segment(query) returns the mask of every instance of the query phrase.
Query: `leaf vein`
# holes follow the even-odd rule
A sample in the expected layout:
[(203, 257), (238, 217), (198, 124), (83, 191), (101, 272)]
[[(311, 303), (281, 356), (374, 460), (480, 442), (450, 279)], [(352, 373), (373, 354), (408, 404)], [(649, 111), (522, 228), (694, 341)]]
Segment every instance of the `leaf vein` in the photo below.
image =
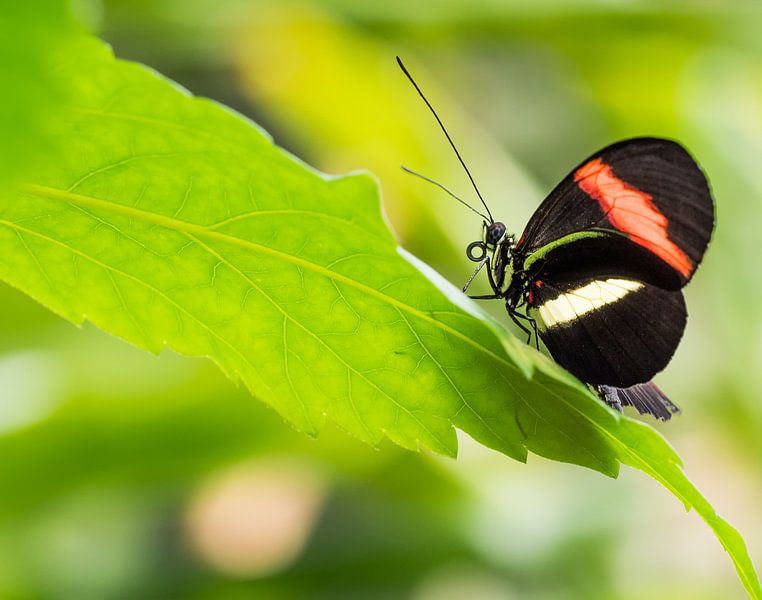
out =
[(209, 253), (225, 263), (230, 269), (244, 279), (253, 287), (289, 320), (318, 342), (336, 358), (346, 368), (350, 369), (394, 404), (400, 408), (418, 423), (441, 447), (445, 452), (449, 452), (448, 445), (415, 416), (412, 411), (400, 403), (365, 375), (353, 367), (337, 352), (318, 335), (288, 314), (278, 302), (268, 294), (248, 276), (220, 254), (192, 234), (185, 232), (188, 237), (195, 240), (198, 245)]
[(390, 304), (431, 323), (478, 350), (510, 369), (521, 373), (520, 368), (464, 334), (427, 314), (395, 298), (383, 293), (356, 280), (309, 261), (266, 246), (210, 230), (206, 227), (123, 205), (35, 184), (26, 184), (21, 187), (29, 193), (70, 203), (80, 203), (125, 215), (130, 215), (175, 231), (204, 236), (279, 258), (287, 262), (300, 265), (323, 276), (340, 281), (367, 294)]
[[(210, 326), (184, 307), (151, 284), (117, 268), (102, 262), (82, 251), (39, 232), (27, 229), (7, 220), (0, 219), (0, 224), (16, 229), (45, 240), (61, 247), (108, 271), (112, 271), (145, 287), (165, 300), (172, 306), (192, 319), (211, 335), (222, 342), (232, 350), (258, 375), (258, 369), (247, 357), (232, 344), (213, 330)], [(272, 391), (261, 376), (259, 376), (265, 388)]]
[(428, 347), (409, 321), (398, 307), (395, 307), (398, 313), (425, 353), (430, 358), (437, 368), (446, 379), (461, 401), (462, 406), (466, 406), (472, 414), (477, 417), (492, 435), (506, 445), (511, 445), (502, 435), (495, 431), (475, 409), (470, 404), (466, 399), (463, 393), (437, 359), (433, 356)]
[(304, 417), (309, 426), (310, 433), (316, 434), (317, 430), (310, 416), (305, 403), (301, 396), (297, 391), (292, 379), (289, 368), (288, 356), (291, 351), (288, 345), (287, 330), (287, 324), (289, 319), (284, 315), (282, 331), (282, 336), (284, 363), (284, 369), (286, 380), (294, 398), (296, 399), (304, 415)]

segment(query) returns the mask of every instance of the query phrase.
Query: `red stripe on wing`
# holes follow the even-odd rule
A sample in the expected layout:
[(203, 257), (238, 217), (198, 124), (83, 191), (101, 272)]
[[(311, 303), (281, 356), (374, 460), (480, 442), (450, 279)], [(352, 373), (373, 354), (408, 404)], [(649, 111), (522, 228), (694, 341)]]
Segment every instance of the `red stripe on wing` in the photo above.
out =
[(685, 277), (689, 276), (693, 268), (693, 263), (685, 253), (668, 238), (667, 228), (668, 220), (659, 210), (652, 200), (652, 196), (631, 186), (615, 176), (610, 166), (603, 162), (600, 158), (595, 158), (579, 168), (575, 173), (575, 180), (583, 191), (597, 201), (613, 226), (626, 234), (636, 243), (645, 247), (673, 267)]

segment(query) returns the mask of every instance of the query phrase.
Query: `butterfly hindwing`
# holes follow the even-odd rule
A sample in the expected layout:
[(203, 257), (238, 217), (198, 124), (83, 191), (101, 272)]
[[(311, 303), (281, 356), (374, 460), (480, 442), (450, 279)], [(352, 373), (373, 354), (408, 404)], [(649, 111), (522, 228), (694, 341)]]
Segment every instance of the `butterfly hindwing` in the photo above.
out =
[(613, 144), (588, 158), (570, 173), (551, 193), (533, 215), (517, 245), (517, 250), (526, 257), (567, 237), (598, 233), (621, 237), (645, 252), (651, 263), (670, 270), (677, 284), (667, 286), (674, 289), (687, 283), (701, 260), (709, 242), (714, 224), (714, 205), (706, 178), (701, 170), (685, 149), (675, 142), (656, 138), (637, 138)]
[(529, 296), (529, 315), (537, 321), (541, 338), (555, 360), (583, 381), (594, 385), (601, 384), (623, 388), (648, 381), (666, 366), (673, 354), (682, 336), (686, 321), (686, 310), (682, 293), (678, 290), (667, 290), (645, 282), (618, 276), (604, 276), (558, 281), (551, 278), (534, 280)]

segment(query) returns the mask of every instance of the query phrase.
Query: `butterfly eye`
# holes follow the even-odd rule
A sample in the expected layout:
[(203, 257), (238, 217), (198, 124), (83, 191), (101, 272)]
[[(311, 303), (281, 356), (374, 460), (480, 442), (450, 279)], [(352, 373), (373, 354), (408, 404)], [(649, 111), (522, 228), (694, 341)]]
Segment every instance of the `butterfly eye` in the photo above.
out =
[(486, 239), (487, 243), (493, 245), (498, 243), (503, 236), (505, 232), (506, 228), (504, 224), (500, 222), (495, 222), (490, 225), (488, 230)]

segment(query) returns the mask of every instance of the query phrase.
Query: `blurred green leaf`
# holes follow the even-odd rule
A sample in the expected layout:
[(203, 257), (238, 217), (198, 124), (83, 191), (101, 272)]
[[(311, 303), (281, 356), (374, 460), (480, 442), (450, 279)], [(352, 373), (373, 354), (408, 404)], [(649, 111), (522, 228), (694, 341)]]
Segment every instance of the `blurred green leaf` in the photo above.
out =
[(62, 0), (41, 0), (32, 4), (21, 0), (9, 0), (3, 3), (3, 14), (0, 20), (0, 74), (0, 84), (4, 91), (0, 99), (0, 185), (17, 178), (20, 174), (32, 172), (40, 161), (53, 158), (58, 148), (50, 144), (50, 140), (46, 135), (58, 103), (62, 101), (65, 91), (53, 67), (53, 59), (65, 46), (74, 28), (67, 10), (67, 3)]
[(58, 118), (69, 152), (5, 198), (0, 207), (1, 277), (76, 324), (87, 320), (152, 353), (168, 346), (188, 355), (210, 357), (233, 379), (242, 379), (250, 390), (302, 430), (316, 435), (327, 418), (374, 446), (387, 436), (406, 448), (426, 447), (450, 456), (457, 452), (456, 425), (484, 444), (523, 462), (528, 450), (553, 459), (582, 465), (616, 477), (621, 462), (649, 473), (707, 521), (730, 554), (750, 595), (762, 597), (756, 576), (740, 535), (718, 516), (685, 476), (675, 451), (652, 428), (611, 411), (567, 372), (507, 335), (436, 274), (398, 249), (382, 218), (375, 183), (366, 174), (331, 179), (314, 172), (277, 147), (250, 122), (210, 101), (193, 97), (139, 65), (115, 60), (99, 42), (86, 37), (61, 58), (60, 71), (72, 86), (76, 100)]

